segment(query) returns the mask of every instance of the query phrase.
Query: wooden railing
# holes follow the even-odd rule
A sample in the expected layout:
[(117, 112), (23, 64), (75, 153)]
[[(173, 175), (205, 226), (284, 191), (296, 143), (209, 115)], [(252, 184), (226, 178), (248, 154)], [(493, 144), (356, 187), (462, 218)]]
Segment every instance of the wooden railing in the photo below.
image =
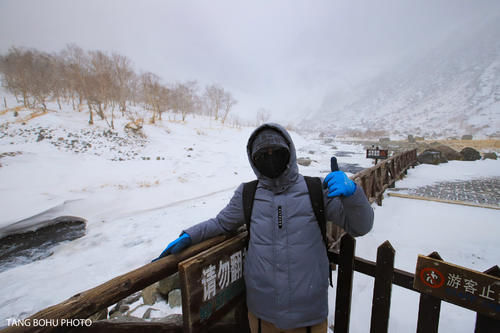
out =
[[(220, 243), (232, 237), (234, 235), (224, 235), (215, 237), (198, 244), (192, 246), (180, 253), (175, 255), (170, 255), (152, 263), (147, 264), (132, 271), (117, 277), (96, 287), (77, 294), (66, 300), (56, 305), (49, 307), (38, 312), (23, 321), (24, 325), (10, 326), (0, 332), (2, 333), (21, 332), (60, 332), (60, 327), (52, 327), (49, 325), (42, 327), (32, 324), (42, 319), (47, 320), (53, 319), (61, 321), (63, 319), (84, 319), (89, 317), (103, 309), (116, 303), (120, 300), (144, 288), (177, 272), (179, 262), (191, 257)], [(158, 323), (153, 323), (156, 328)]]
[(389, 158), (368, 169), (366, 169), (352, 176), (351, 179), (362, 186), (367, 197), (371, 203), (375, 202), (379, 205), (381, 205), (384, 191), (388, 188), (393, 187), (395, 182), (403, 177), (407, 172), (408, 168), (415, 166), (417, 162), (417, 149), (412, 150), (400, 153)]

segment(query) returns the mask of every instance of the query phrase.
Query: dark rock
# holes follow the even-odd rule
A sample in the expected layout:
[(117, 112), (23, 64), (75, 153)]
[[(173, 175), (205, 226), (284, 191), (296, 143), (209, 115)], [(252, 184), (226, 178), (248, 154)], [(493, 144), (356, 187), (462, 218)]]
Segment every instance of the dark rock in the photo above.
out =
[(437, 165), (440, 163), (441, 157), (441, 153), (436, 151), (431, 151), (427, 150), (420, 154), (417, 158), (418, 162), (422, 164), (430, 164)]
[(305, 166), (309, 166), (311, 164), (312, 160), (308, 157), (302, 158), (304, 157), (299, 157), (301, 158), (297, 158), (297, 163), (300, 165)]
[(142, 318), (145, 319), (150, 319), (151, 317), (151, 312), (154, 311), (159, 311), (158, 309), (152, 308), (148, 308), (144, 314), (143, 314)]
[(472, 140), (473, 138), (473, 136), (471, 135), (463, 135), (461, 139), (464, 140)]
[(433, 147), (433, 148), (428, 149), (423, 152), (423, 153), (428, 152), (435, 153), (439, 154), (439, 158), (438, 163), (447, 163), (448, 161), (448, 160), (444, 154), (439, 150)]
[(350, 157), (354, 154), (356, 154), (355, 152), (347, 151), (338, 151), (333, 154), (337, 157)]
[(140, 291), (129, 296), (122, 300), (123, 303), (129, 305), (134, 303), (140, 299), (141, 297), (142, 296)]
[(462, 149), (460, 153), (461, 154), (464, 161), (471, 161), (480, 160), (481, 158), (481, 157), (480, 153), (476, 150), (470, 147), (465, 147), (467, 148)]
[(180, 306), (182, 305), (181, 290), (179, 289), (174, 289), (176, 290), (172, 290), (168, 295), (168, 302), (169, 306), (173, 308), (173, 307)]
[(122, 313), (126, 313), (130, 308), (130, 306), (125, 304), (121, 304), (119, 308), (118, 309), (119, 312)]
[(104, 320), (107, 319), (108, 315), (108, 311), (107, 308), (104, 308), (104, 309), (89, 317), (92, 321)]
[(154, 322), (158, 322), (167, 323), (180, 327), (184, 326), (183, 325), (183, 315), (181, 314), (171, 314), (166, 317), (162, 318), (154, 318), (150, 321)]
[(437, 151), (441, 153), (442, 157), (446, 158), (447, 161), (454, 160), (461, 160), (462, 156), (459, 152), (448, 146), (441, 144), (438, 143), (437, 145), (432, 145), (431, 151)]
[(344, 172), (348, 172), (354, 174), (355, 174), (365, 169), (358, 164), (340, 163), (339, 165), (339, 169)]
[(408, 135), (408, 142), (413, 143), (417, 142), (416, 141), (414, 136), (412, 135)]
[(159, 281), (158, 290), (158, 291), (163, 297), (168, 298), (168, 294), (173, 290), (176, 289), (180, 289), (180, 281), (179, 274), (177, 271), (176, 273), (166, 278)]
[(380, 137), (379, 142), (383, 143), (390, 142), (390, 138), (386, 137), (382, 138), (381, 139)]
[(487, 152), (489, 153), (484, 153), (483, 155), (483, 159), (490, 159), (497, 160), (497, 154), (494, 152)]
[(158, 287), (158, 283), (154, 283), (146, 288), (142, 291), (143, 303), (147, 305), (153, 305), (156, 301), (158, 299), (159, 295), (157, 288)]

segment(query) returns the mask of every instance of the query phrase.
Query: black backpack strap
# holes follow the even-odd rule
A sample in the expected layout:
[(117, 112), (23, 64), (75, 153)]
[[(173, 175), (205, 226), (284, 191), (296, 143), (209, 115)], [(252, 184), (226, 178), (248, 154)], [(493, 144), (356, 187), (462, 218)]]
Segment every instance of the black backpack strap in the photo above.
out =
[(255, 194), (259, 180), (255, 180), (250, 182), (244, 183), (243, 192), (242, 191), (243, 208), (246, 227), (248, 233), (247, 238), (246, 248), (248, 249), (248, 245), (250, 237), (250, 224)]
[(304, 176), (307, 185), (310, 198), (313, 208), (316, 219), (317, 219), (325, 246), (327, 247), (326, 226), (326, 220), (324, 210), (324, 205), (322, 185), (321, 179), (317, 177)]
[[(304, 176), (305, 182), (306, 182), (310, 198), (316, 219), (317, 219), (325, 247), (326, 251), (328, 251), (328, 244), (327, 235), (326, 220), (324, 208), (324, 199), (323, 195), (322, 182), (320, 178), (314, 177)], [(332, 275), (332, 270), (330, 265), (330, 284), (333, 288)]]

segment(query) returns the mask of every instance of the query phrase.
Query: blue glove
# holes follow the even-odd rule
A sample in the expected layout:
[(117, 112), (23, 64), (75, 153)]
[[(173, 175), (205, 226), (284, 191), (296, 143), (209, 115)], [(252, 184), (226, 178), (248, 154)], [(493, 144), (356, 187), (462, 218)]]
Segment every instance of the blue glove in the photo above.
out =
[(190, 235), (184, 232), (181, 236), (169, 244), (160, 255), (160, 256), (152, 261), (153, 262), (171, 254), (176, 254), (180, 252), (191, 245), (192, 241)]
[(342, 171), (335, 171), (328, 174), (323, 183), (324, 187), (328, 189), (328, 197), (334, 197), (342, 195), (346, 197), (351, 196), (355, 192), (356, 188), (356, 183), (349, 179), (346, 174)]

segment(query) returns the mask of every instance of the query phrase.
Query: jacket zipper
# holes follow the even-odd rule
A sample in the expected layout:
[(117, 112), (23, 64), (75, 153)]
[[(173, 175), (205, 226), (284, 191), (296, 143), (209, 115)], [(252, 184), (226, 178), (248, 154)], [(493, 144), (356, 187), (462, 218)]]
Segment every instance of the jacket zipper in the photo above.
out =
[(283, 225), (283, 221), (282, 206), (278, 206), (278, 227), (281, 229)]

